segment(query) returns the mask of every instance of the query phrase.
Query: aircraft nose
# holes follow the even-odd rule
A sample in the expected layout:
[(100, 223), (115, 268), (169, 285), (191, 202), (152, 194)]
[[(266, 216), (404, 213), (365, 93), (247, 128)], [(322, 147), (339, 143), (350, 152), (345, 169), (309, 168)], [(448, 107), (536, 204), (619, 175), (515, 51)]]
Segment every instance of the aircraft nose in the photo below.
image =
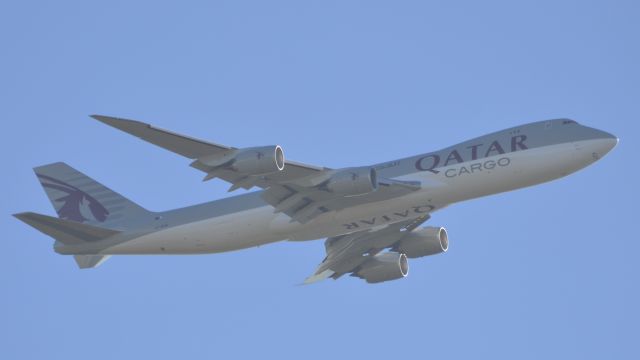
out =
[(596, 129), (591, 129), (594, 134), (593, 138), (597, 141), (593, 150), (600, 158), (610, 152), (618, 143), (619, 139), (614, 135), (605, 131), (600, 130)]
[(599, 130), (601, 134), (600, 138), (603, 142), (603, 150), (602, 156), (610, 151), (618, 144), (619, 140), (616, 136), (610, 133), (600, 130)]

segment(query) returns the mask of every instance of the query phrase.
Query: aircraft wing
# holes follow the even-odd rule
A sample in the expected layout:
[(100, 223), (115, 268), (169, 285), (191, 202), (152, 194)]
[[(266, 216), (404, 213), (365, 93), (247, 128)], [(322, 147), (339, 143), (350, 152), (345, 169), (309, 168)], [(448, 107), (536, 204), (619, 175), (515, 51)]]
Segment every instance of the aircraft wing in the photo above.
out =
[(282, 212), (291, 217), (291, 221), (307, 222), (323, 213), (361, 204), (390, 199), (420, 189), (420, 182), (401, 181), (390, 179), (375, 179), (378, 186), (376, 191), (357, 196), (332, 191), (326, 185), (336, 176), (340, 176), (343, 180), (350, 177), (357, 178), (368, 173), (370, 169), (361, 168), (333, 169), (311, 165), (285, 159), (281, 148), (277, 145), (247, 148), (239, 148), (213, 143), (182, 135), (138, 121), (93, 114), (93, 118), (148, 142), (193, 160), (190, 165), (206, 174), (203, 181), (219, 178), (232, 184), (228, 191), (233, 191), (240, 188), (249, 189), (256, 186), (267, 190), (262, 195), (266, 202), (275, 207), (273, 212)]
[(314, 274), (307, 278), (303, 284), (308, 284), (323, 280), (330, 277), (336, 279), (347, 273), (352, 273), (352, 276), (358, 276), (357, 272), (364, 263), (383, 250), (387, 248), (392, 248), (406, 235), (415, 229), (430, 218), (430, 215), (425, 215), (414, 219), (400, 222), (388, 225), (377, 230), (365, 230), (326, 239), (325, 243), (326, 257), (318, 267)]

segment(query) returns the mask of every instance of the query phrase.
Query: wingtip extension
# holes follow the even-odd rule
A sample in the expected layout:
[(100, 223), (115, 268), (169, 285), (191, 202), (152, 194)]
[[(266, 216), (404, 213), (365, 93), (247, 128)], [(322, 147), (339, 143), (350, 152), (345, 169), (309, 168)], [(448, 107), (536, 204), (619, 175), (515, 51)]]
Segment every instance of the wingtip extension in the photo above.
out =
[(126, 120), (115, 117), (103, 115), (93, 114), (88, 116), (100, 122), (110, 126), (118, 128), (122, 124), (126, 124), (127, 122)]
[(133, 135), (138, 136), (136, 132), (144, 128), (150, 127), (150, 125), (144, 122), (122, 118), (104, 115), (92, 114), (90, 117), (112, 127), (129, 133)]
[(111, 125), (127, 121), (128, 120), (116, 117), (104, 115), (94, 114), (88, 116), (103, 123)]
[(334, 275), (336, 273), (335, 272), (329, 269), (327, 269), (319, 273), (317, 273), (305, 279), (301, 285), (307, 285), (315, 283), (326, 279)]
[(23, 217), (24, 218), (30, 213), (28, 212), (20, 212), (22, 213), (17, 213), (11, 214), (13, 217), (19, 220), (23, 221)]
[(95, 114), (91, 114), (88, 116), (94, 119), (102, 122), (108, 119), (113, 118), (103, 115)]

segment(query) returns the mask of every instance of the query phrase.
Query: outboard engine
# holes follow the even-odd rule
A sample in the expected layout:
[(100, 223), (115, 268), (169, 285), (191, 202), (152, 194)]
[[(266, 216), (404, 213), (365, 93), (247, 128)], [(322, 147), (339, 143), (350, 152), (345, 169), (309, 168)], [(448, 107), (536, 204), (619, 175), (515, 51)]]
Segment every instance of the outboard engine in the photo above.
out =
[(393, 252), (386, 252), (374, 256), (361, 265), (360, 269), (351, 275), (364, 279), (369, 283), (376, 283), (398, 279), (408, 276), (408, 265), (407, 256), (404, 254)]

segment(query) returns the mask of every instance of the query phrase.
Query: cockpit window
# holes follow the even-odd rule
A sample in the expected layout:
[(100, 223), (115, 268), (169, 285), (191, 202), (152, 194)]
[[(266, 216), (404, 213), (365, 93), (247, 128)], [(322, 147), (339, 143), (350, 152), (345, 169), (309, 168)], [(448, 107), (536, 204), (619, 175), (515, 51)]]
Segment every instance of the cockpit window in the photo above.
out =
[(573, 124), (579, 124), (576, 121), (572, 120), (563, 120), (562, 124), (564, 125)]

